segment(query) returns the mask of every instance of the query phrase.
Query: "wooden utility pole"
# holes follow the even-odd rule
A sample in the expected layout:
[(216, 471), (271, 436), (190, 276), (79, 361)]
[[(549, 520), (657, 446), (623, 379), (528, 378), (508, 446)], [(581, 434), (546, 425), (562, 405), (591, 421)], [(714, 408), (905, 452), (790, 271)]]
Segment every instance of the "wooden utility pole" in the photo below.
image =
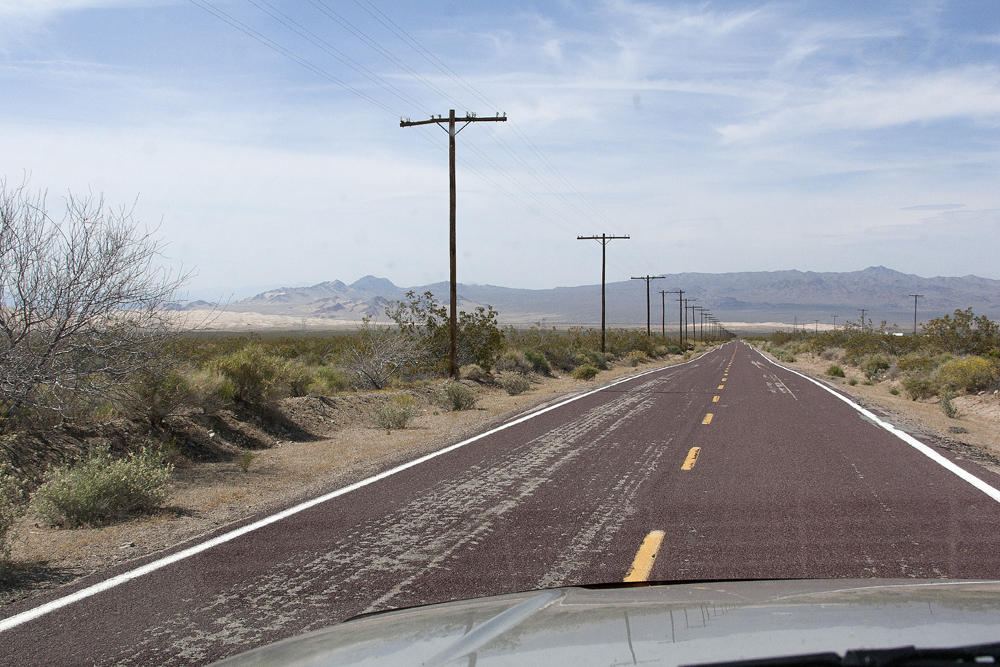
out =
[(686, 339), (690, 340), (693, 337), (688, 335), (688, 325), (689, 321), (688, 314), (688, 310), (692, 308), (692, 319), (693, 317), (693, 310), (694, 306), (688, 305), (692, 302), (697, 301), (697, 299), (690, 299), (684, 299), (684, 330)]
[(679, 346), (683, 352), (684, 350), (683, 319), (683, 290), (669, 291), (668, 293), (676, 293), (680, 296), (678, 297), (679, 307), (679, 322), (678, 326), (679, 334)]
[(650, 300), (650, 281), (654, 279), (665, 279), (666, 276), (655, 276), (647, 275), (642, 277), (632, 277), (631, 280), (644, 280), (646, 283), (647, 309), (647, 337), (651, 336), (651, 323)]
[(610, 240), (621, 239), (630, 239), (629, 235), (621, 236), (611, 236), (604, 234), (600, 236), (577, 236), (578, 240), (596, 240), (600, 242), (602, 246), (602, 269), (601, 292), (601, 310), (602, 314), (601, 323), (601, 349), (602, 355), (605, 351), (605, 325), (606, 303), (605, 291), (606, 269), (606, 248), (607, 244)]
[[(446, 120), (439, 115), (428, 120), (414, 121), (407, 119), (400, 119), (400, 127), (406, 127), (431, 124), (436, 124), (444, 129), (442, 124), (447, 123), (447, 131), (449, 135), (449, 165), (450, 211), (449, 233), (450, 241), (450, 308), (449, 375), (454, 378), (458, 376), (457, 357), (457, 289), (456, 210), (456, 183), (455, 150), (457, 134), (469, 124), (475, 122), (506, 122), (507, 116), (498, 114), (494, 117), (477, 117), (475, 113), (466, 112), (466, 117), (456, 119), (455, 110), (451, 109)], [(466, 123), (456, 130), (456, 122)]]
[(861, 312), (861, 331), (863, 334), (865, 326), (864, 320), (865, 316), (865, 315), (868, 310), (869, 309), (856, 309)]
[[(683, 294), (683, 290), (676, 290), (674, 291), (661, 291), (661, 295), (663, 295), (664, 305), (664, 312), (663, 316), (664, 320), (664, 325), (663, 336), (665, 340), (665, 293), (678, 293), (681, 298)], [(680, 329), (680, 324), (679, 327), (679, 346), (682, 345)]]
[(910, 296), (914, 298), (914, 326), (913, 335), (916, 336), (917, 332), (917, 299), (924, 296), (924, 295), (915, 294), (911, 294), (907, 296)]

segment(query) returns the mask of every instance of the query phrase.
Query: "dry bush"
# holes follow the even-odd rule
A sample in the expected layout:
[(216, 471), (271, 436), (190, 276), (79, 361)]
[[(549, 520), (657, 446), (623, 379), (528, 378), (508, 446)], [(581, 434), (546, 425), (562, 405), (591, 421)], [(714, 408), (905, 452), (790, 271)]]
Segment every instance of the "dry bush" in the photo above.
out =
[(277, 381), (281, 378), (284, 366), (280, 358), (266, 353), (260, 345), (251, 344), (237, 351), (219, 358), (213, 366), (231, 384), (234, 400), (248, 402), (259, 402), (270, 397)]
[(378, 324), (366, 318), (359, 327), (355, 347), (350, 350), (346, 367), (354, 376), (360, 387), (375, 389), (385, 388), (390, 383), (392, 376), (407, 366), (416, 363), (423, 353), (423, 345), (409, 335)]
[(402, 394), (396, 396), (390, 401), (376, 408), (371, 415), (372, 420), (378, 427), (388, 430), (403, 429), (418, 415), (418, 409), (414, 397), (407, 394)]
[(476, 393), (469, 387), (457, 382), (449, 382), (444, 386), (443, 401), (445, 405), (456, 411), (469, 409), (473, 407), (477, 399)]
[(467, 379), (471, 381), (483, 383), (489, 382), (492, 380), (492, 376), (484, 370), (477, 364), (468, 364), (460, 368), (460, 375), (463, 379)]
[(648, 356), (645, 352), (638, 350), (632, 350), (622, 360), (624, 364), (631, 367), (635, 367), (642, 363), (648, 362)]
[(503, 353), (494, 365), (494, 369), (498, 372), (514, 372), (526, 375), (533, 371), (533, 365), (521, 350), (509, 350)]
[(599, 373), (599, 369), (591, 364), (587, 363), (579, 366), (575, 369), (571, 373), (574, 378), (578, 380), (591, 380)]
[(528, 377), (520, 373), (509, 371), (500, 371), (498, 378), (498, 382), (503, 389), (511, 396), (522, 394), (530, 388), (531, 382)]
[(6, 462), (0, 462), (0, 573), (6, 568), (10, 554), (10, 540), (13, 536), (12, 529), (14, 524), (21, 514), (23, 510), (24, 489), (19, 474)]

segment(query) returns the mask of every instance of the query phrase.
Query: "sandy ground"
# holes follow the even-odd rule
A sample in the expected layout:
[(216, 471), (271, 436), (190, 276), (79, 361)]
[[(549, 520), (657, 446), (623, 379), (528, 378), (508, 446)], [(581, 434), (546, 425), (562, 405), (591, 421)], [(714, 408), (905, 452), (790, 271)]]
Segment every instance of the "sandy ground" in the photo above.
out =
[[(192, 462), (182, 458), (176, 461), (169, 494), (162, 512), (123, 523), (93, 528), (61, 529), (47, 527), (35, 516), (26, 516), (17, 527), (11, 556), (15, 567), (0, 587), (0, 607), (120, 563), (166, 549), (236, 521), (267, 513), (349, 484), (462, 439), (524, 411), (535, 409), (626, 375), (682, 362), (678, 356), (632, 367), (614, 366), (588, 382), (578, 381), (563, 372), (560, 377), (538, 378), (529, 391), (514, 397), (493, 386), (476, 386), (480, 396), (473, 410), (447, 411), (427, 398), (435, 391), (414, 392), (420, 399), (422, 412), (407, 429), (388, 432), (373, 426), (363, 413), (348, 417), (345, 410), (334, 418), (325, 438), (306, 442), (281, 441), (276, 447), (258, 452), (246, 473), (234, 462)], [(310, 416), (317, 420), (325, 419), (316, 412)]]

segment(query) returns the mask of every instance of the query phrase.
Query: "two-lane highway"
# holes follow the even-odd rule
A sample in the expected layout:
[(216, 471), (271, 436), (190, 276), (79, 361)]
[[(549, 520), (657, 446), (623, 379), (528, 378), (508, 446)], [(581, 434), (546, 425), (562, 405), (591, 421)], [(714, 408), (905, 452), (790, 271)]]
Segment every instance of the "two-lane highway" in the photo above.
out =
[[(2, 610), (0, 660), (4, 664), (200, 664), (369, 611), (554, 586), (637, 580), (803, 577), (999, 577), (1000, 503), (810, 380), (771, 363), (747, 345), (734, 342), (685, 364), (643, 374), (552, 407), (435, 456), (236, 536), (217, 535), (217, 544), (186, 556), (179, 546), (172, 562), (142, 561), (70, 586), (47, 597)], [(997, 476), (961, 461), (975, 475), (993, 485)], [(93, 589), (114, 574), (123, 578), (104, 590)], [(47, 601), (52, 609), (31, 612)], [(135, 577), (140, 564), (150, 571)]]

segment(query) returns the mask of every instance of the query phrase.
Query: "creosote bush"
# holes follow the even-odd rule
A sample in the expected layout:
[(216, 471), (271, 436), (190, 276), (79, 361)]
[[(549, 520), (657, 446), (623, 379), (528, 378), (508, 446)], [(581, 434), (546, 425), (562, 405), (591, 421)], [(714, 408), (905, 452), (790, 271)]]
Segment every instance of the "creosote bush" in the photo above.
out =
[(475, 392), (470, 388), (458, 382), (449, 382), (444, 387), (444, 401), (447, 406), (456, 411), (469, 409), (473, 407), (477, 399)]
[(533, 371), (533, 366), (522, 350), (508, 349), (500, 357), (494, 365), (494, 369), (498, 372), (514, 372), (526, 375)]
[(492, 379), (490, 374), (488, 373), (477, 364), (468, 364), (460, 368), (460, 376), (464, 379), (482, 383), (488, 382)]
[(883, 371), (887, 371), (891, 366), (889, 361), (884, 355), (872, 355), (864, 358), (861, 366), (861, 370), (869, 381), (874, 381)]
[(275, 384), (280, 377), (284, 366), (280, 358), (266, 353), (260, 345), (250, 344), (242, 349), (219, 358), (215, 364), (216, 369), (231, 384), (232, 398), (238, 401), (254, 402), (268, 398)]
[(371, 418), (376, 425), (388, 431), (395, 429), (404, 429), (416, 416), (418, 412), (415, 398), (408, 394), (399, 394), (388, 402), (376, 408), (373, 412)]
[(350, 379), (342, 372), (337, 368), (330, 366), (322, 366), (313, 373), (314, 382), (310, 387), (310, 393), (323, 395), (336, 393), (346, 391), (351, 387)]
[(511, 371), (500, 371), (498, 378), (498, 382), (503, 389), (511, 396), (518, 395), (528, 390), (531, 385), (531, 381), (523, 374)]
[(915, 376), (906, 378), (902, 381), (903, 387), (912, 400), (925, 399), (932, 397), (938, 393), (938, 385), (928, 377), (924, 376)]
[(826, 374), (833, 377), (845, 378), (845, 373), (842, 367), (838, 365), (834, 364), (827, 369)]
[(952, 402), (952, 400), (955, 396), (954, 394), (948, 391), (942, 391), (940, 394), (940, 404), (943, 412), (947, 417), (952, 419), (957, 418), (959, 414), (957, 409)]
[(45, 474), (42, 484), (31, 497), (36, 511), (51, 525), (70, 528), (78, 526), (93, 525), (124, 519), (137, 513), (149, 512), (160, 506), (166, 498), (166, 485), (173, 467), (165, 463), (158, 447), (147, 446), (123, 459), (112, 459), (108, 446), (95, 448), (84, 460), (51, 469)]
[(571, 373), (574, 378), (578, 380), (591, 380), (599, 373), (599, 369), (591, 364), (587, 363), (579, 366), (575, 369)]
[(644, 352), (640, 350), (633, 350), (624, 356), (622, 360), (624, 364), (631, 367), (635, 367), (642, 363), (648, 362), (648, 355)]
[(991, 363), (980, 357), (970, 357), (972, 358), (954, 360), (941, 365), (934, 374), (934, 378), (939, 385), (953, 391), (975, 391), (987, 389), (994, 381), (994, 371)]

